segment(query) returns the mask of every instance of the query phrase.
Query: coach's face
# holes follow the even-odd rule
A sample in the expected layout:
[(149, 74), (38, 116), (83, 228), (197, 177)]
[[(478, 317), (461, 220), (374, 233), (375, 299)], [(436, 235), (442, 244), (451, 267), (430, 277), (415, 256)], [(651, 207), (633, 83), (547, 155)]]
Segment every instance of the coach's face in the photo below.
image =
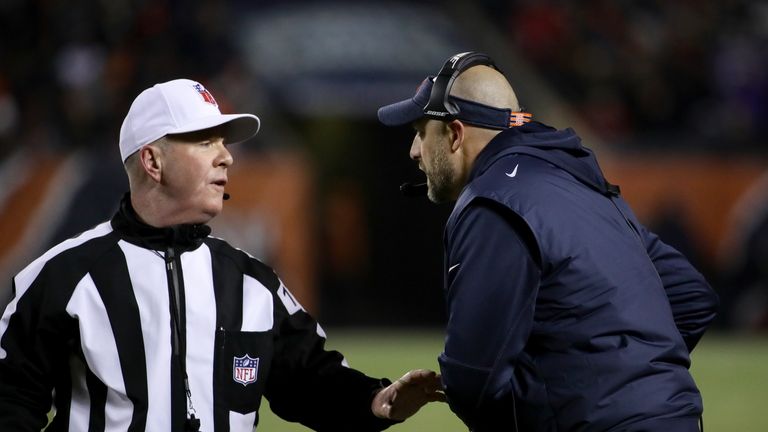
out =
[(224, 137), (219, 127), (201, 131), (167, 136), (163, 148), (164, 160), (162, 178), (163, 185), (181, 223), (206, 223), (222, 211), (224, 190), (227, 182), (227, 168), (233, 164), (232, 156), (224, 144)]
[(462, 186), (458, 177), (455, 156), (452, 150), (452, 142), (450, 130), (444, 122), (428, 119), (422, 119), (413, 123), (415, 134), (410, 151), (410, 157), (418, 163), (420, 169), (426, 174), (428, 187), (428, 196), (431, 201), (438, 203), (454, 200), (457, 198)]

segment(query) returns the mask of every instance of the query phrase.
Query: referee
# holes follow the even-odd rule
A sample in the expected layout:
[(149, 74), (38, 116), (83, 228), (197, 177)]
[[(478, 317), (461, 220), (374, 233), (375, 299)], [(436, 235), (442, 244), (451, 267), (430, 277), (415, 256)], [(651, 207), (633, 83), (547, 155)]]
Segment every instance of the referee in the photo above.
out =
[(221, 114), (213, 95), (200, 83), (182, 78), (152, 86), (136, 97), (121, 127), (119, 147), (131, 187), (113, 218), (48, 250), (13, 278), (14, 297), (0, 319), (0, 431), (41, 431), (48, 422), (47, 414), (53, 405), (56, 413), (47, 431), (252, 431), (257, 422), (261, 396), (266, 396), (275, 414), (317, 430), (378, 431), (406, 418), (430, 401), (444, 399), (436, 373), (425, 370), (413, 370), (392, 385), (387, 379), (374, 379), (346, 366), (341, 353), (324, 350), (324, 331), (293, 297), (270, 267), (210, 234), (206, 223), (222, 211), (228, 168), (234, 161), (225, 144), (247, 140), (259, 130), (259, 118), (250, 114)]

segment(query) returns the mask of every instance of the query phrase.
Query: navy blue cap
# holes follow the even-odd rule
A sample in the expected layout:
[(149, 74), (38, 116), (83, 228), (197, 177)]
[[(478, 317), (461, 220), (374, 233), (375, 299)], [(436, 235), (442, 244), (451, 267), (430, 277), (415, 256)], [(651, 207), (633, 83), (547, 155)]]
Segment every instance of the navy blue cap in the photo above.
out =
[[(456, 97), (450, 95), (449, 99), (451, 103), (455, 104), (459, 111), (455, 118), (472, 125), (492, 129), (504, 129), (521, 125), (530, 121), (533, 115), (523, 112), (515, 112), (508, 108), (498, 108)], [(425, 79), (419, 87), (413, 97), (379, 108), (378, 115), (380, 122), (387, 126), (400, 126), (409, 124), (426, 116), (424, 111), (429, 101), (435, 78), (431, 76)]]
[(412, 98), (381, 107), (378, 111), (378, 118), (385, 126), (400, 126), (412, 123), (424, 116), (424, 108), (427, 104), (434, 84), (432, 76), (425, 78), (425, 79), (418, 88), (415, 95)]

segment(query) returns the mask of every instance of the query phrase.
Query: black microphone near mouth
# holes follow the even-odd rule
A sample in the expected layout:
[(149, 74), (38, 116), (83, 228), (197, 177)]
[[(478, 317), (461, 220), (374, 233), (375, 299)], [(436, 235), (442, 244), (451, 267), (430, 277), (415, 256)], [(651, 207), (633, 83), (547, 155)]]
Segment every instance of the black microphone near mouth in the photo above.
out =
[(222, 199), (225, 200), (229, 200), (230, 198), (230, 194), (225, 192), (224, 191)]
[(402, 194), (409, 197), (413, 197), (426, 196), (428, 191), (428, 186), (427, 182), (418, 183), (406, 182), (401, 185), (399, 189)]

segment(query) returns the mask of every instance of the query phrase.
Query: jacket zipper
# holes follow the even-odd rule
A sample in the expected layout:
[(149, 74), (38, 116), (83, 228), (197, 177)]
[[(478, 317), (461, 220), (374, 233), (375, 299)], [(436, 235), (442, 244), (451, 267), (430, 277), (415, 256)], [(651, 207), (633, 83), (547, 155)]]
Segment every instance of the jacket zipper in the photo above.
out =
[(173, 342), (173, 355), (180, 356), (180, 319), (181, 313), (179, 280), (176, 266), (174, 265), (175, 255), (175, 250), (170, 246), (166, 251), (166, 269), (169, 285), (173, 310), (172, 324), (173, 326), (172, 332)]
[(222, 326), (218, 328), (218, 332), (221, 336), (219, 340), (220, 340), (220, 342), (218, 348), (221, 350), (223, 350), (225, 346), (226, 340), (226, 334), (225, 330), (223, 326)]
[(172, 342), (173, 354), (178, 360), (182, 375), (186, 399), (187, 413), (184, 430), (187, 431), (198, 431), (200, 426), (200, 421), (195, 417), (196, 411), (193, 406), (189, 381), (186, 369), (186, 348), (181, 336), (181, 289), (179, 281), (178, 266), (175, 265), (176, 257), (175, 251), (171, 245), (166, 250), (165, 260), (167, 277), (169, 282), (169, 292), (172, 305)]

